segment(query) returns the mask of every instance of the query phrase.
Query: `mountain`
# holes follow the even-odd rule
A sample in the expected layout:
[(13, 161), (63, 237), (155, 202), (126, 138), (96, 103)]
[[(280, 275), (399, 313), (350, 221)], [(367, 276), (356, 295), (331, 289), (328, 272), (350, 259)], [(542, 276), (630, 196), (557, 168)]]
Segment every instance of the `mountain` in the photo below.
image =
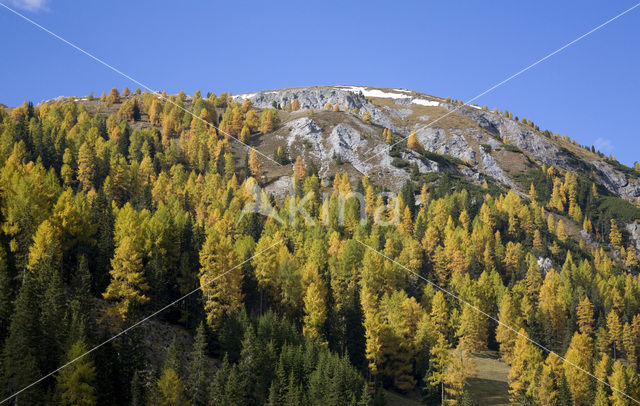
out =
[[(443, 396), (460, 404), (588, 404), (590, 399), (613, 400), (621, 387), (634, 399), (640, 398), (640, 281), (639, 171), (509, 113), (407, 90), (354, 86), (326, 86), (272, 90), (243, 94), (172, 95), (114, 89), (100, 97), (61, 97), (41, 103), (0, 109), (0, 375), (0, 394), (21, 404), (266, 404), (440, 404)], [(54, 379), (37, 379), (53, 371)], [(604, 380), (592, 383), (591, 372)]]
[[(283, 107), (297, 99), (301, 109), (294, 112), (280, 111), (282, 124), (272, 135), (260, 138), (258, 148), (271, 155), (278, 144), (287, 147), (290, 157), (300, 155), (303, 159), (313, 161), (320, 169), (320, 175), (328, 176), (337, 170), (332, 161), (339, 156), (342, 162), (383, 185), (396, 190), (410, 177), (408, 167), (416, 165), (420, 173), (433, 173), (450, 171), (480, 186), (485, 181), (495, 182), (524, 194), (530, 186), (522, 181), (528, 172), (545, 164), (551, 165), (592, 177), (612, 194), (636, 202), (640, 197), (640, 174), (565, 137), (559, 137), (528, 122), (521, 121), (511, 115), (481, 107), (464, 105), (442, 98), (404, 89), (388, 89), (359, 86), (328, 86), (281, 89), (234, 95), (236, 101), (247, 99), (258, 108)], [(423, 155), (405, 148), (407, 138), (413, 130), (426, 151), (440, 155)], [(386, 144), (381, 133), (385, 127), (393, 132), (393, 141), (391, 145)], [(370, 124), (362, 119), (364, 112), (371, 115)], [(340, 107), (339, 113), (327, 108), (327, 104)]]

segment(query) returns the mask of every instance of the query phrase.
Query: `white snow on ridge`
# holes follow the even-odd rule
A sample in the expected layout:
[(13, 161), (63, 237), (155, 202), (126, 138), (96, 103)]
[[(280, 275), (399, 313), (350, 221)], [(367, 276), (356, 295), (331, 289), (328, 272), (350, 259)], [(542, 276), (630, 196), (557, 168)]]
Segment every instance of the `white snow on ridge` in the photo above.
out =
[(436, 107), (440, 105), (440, 103), (436, 101), (432, 101), (423, 99), (413, 99), (412, 102), (414, 104), (431, 107)]
[[(426, 100), (428, 99), (415, 98), (408, 94), (412, 91), (404, 89), (391, 89), (391, 91), (385, 91), (378, 89), (374, 89), (361, 86), (338, 85), (334, 87), (341, 90), (357, 93), (362, 93), (365, 97), (382, 98), (389, 98), (397, 100), (409, 101), (410, 103), (430, 107), (436, 107), (440, 105), (439, 101)], [(233, 95), (234, 100), (252, 98), (261, 92), (252, 92), (254, 93), (249, 93)], [(268, 91), (264, 94), (277, 94), (279, 91)]]
[(366, 97), (384, 98), (403, 99), (411, 98), (410, 96), (403, 94), (385, 92), (381, 90), (377, 89), (368, 89), (364, 87), (356, 86), (337, 86), (340, 88), (349, 91), (357, 92), (361, 92)]
[[(368, 89), (364, 87), (354, 86), (338, 86), (342, 89), (355, 92), (361, 92), (366, 97), (386, 98), (399, 99), (411, 99), (411, 103), (425, 106), (436, 107), (440, 105), (440, 102), (423, 99), (414, 98), (411, 96), (404, 94), (385, 92), (381, 90), (377, 89)], [(410, 91), (402, 89), (393, 89), (394, 92), (410, 93)]]
[(252, 97), (256, 95), (257, 93), (253, 92), (255, 93), (249, 93), (234, 95), (232, 95), (232, 97), (234, 100), (238, 98), (240, 98), (247, 99)]

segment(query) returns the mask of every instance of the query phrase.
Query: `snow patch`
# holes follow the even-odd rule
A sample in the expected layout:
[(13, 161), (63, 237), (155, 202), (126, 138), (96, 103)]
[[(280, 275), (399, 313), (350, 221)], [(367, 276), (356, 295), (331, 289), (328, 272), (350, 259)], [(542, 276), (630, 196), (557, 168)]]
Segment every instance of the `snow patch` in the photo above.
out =
[(257, 94), (257, 93), (253, 92), (255, 93), (249, 93), (234, 95), (231, 97), (235, 100), (239, 98), (245, 99), (249, 99)]
[(356, 86), (340, 86), (340, 88), (346, 90), (356, 92), (356, 93), (361, 92), (366, 97), (382, 98), (403, 99), (411, 98), (412, 97), (402, 94), (387, 92), (377, 89), (369, 89), (364, 87)]
[(413, 99), (412, 102), (414, 104), (431, 107), (436, 107), (440, 105), (440, 103), (436, 101), (427, 100), (423, 99)]

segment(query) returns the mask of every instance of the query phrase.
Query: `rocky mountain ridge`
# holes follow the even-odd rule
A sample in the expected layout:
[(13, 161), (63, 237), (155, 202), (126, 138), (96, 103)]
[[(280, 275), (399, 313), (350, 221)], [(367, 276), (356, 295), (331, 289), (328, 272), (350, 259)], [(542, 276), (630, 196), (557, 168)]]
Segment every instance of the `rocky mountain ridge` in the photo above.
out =
[[(283, 108), (297, 99), (300, 110), (282, 113), (282, 124), (274, 133), (276, 142), (284, 142), (290, 155), (312, 160), (319, 167), (321, 177), (332, 172), (332, 159), (351, 166), (357, 171), (382, 181), (392, 190), (410, 177), (408, 167), (415, 166), (420, 173), (439, 172), (446, 168), (455, 171), (469, 181), (479, 185), (489, 179), (522, 193), (526, 187), (516, 180), (517, 175), (545, 164), (580, 173), (590, 174), (613, 195), (635, 202), (640, 200), (640, 179), (631, 170), (624, 171), (603, 157), (572, 142), (485, 108), (466, 105), (404, 89), (388, 89), (360, 86), (316, 86), (263, 91), (232, 96), (237, 102), (248, 98), (256, 108)], [(440, 160), (430, 159), (406, 148), (400, 148), (413, 130), (426, 151), (454, 159)], [(384, 128), (393, 131), (393, 141), (390, 145), (383, 140), (381, 133)], [(369, 114), (371, 119), (362, 119)]]

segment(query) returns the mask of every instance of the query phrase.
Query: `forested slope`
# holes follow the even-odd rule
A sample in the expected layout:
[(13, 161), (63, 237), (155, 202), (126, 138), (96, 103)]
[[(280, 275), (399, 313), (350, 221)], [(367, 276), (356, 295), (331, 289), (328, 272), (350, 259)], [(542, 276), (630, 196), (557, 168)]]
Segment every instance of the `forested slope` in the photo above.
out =
[[(535, 164), (515, 176), (525, 194), (489, 178), (474, 182), (461, 159), (429, 151), (416, 135), (395, 149), (405, 181), (398, 194), (387, 193), (390, 186), (349, 169), (337, 155), (326, 172), (319, 175), (320, 164), (269, 135), (287, 128), (282, 122), (294, 113), (333, 121), (341, 110), (300, 112), (301, 105), (256, 108), (247, 97), (242, 104), (225, 95), (166, 96), (171, 102), (145, 92), (113, 91), (99, 99), (59, 100), (0, 111), (0, 223), (0, 343), (2, 347), (1, 389), (5, 398), (176, 300), (153, 319), (175, 330), (172, 340), (160, 340), (148, 325), (137, 326), (9, 400), (21, 404), (365, 404), (386, 402), (381, 388), (420, 397), (427, 405), (441, 402), (474, 404), (465, 384), (474, 369), (472, 354), (495, 349), (509, 365), (509, 396), (515, 404), (575, 404), (628, 405), (630, 398), (640, 399), (640, 290), (638, 258), (634, 240), (623, 226), (640, 218), (640, 209), (610, 192), (597, 172), (579, 173), (560, 166)], [(292, 185), (293, 194), (274, 200), (262, 188), (276, 188), (279, 176)], [(371, 130), (371, 116), (352, 110), (348, 119)], [(438, 172), (416, 170), (419, 162), (440, 162)], [(566, 358), (570, 364), (536, 346), (528, 338)], [(235, 137), (252, 146), (275, 162), (236, 142)], [(387, 128), (379, 128), (381, 137), (394, 137)], [(477, 311), (499, 318), (500, 326)]]

